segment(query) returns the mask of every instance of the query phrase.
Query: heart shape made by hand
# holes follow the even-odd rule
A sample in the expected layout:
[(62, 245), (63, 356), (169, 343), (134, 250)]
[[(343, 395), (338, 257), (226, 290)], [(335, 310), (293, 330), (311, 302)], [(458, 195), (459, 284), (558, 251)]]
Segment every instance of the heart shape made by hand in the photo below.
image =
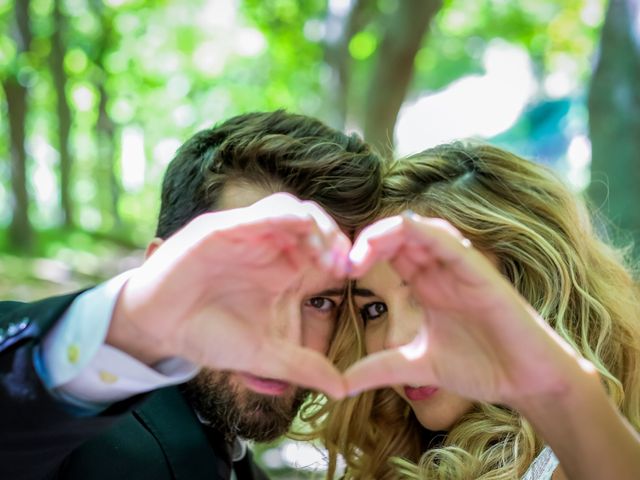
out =
[[(231, 369), (286, 381), (322, 391), (336, 398), (367, 389), (396, 384), (427, 384), (449, 389), (471, 398), (497, 402), (557, 383), (558, 364), (566, 365), (570, 349), (534, 311), (499, 272), (493, 263), (446, 221), (407, 214), (378, 221), (363, 230), (352, 245), (328, 214), (316, 205), (285, 194), (274, 194), (245, 208), (202, 214), (160, 245), (141, 267), (130, 277), (115, 306), (108, 342), (150, 363), (169, 356), (181, 356), (197, 364), (217, 369)], [(325, 357), (331, 330), (323, 330), (322, 339), (300, 318), (301, 288), (309, 278), (343, 283), (346, 277), (360, 281), (378, 262), (386, 262), (406, 284), (424, 312), (415, 342), (369, 355), (342, 374)], [(323, 318), (315, 301), (315, 320)], [(389, 313), (387, 322), (402, 321)], [(527, 338), (526, 352), (519, 344)]]

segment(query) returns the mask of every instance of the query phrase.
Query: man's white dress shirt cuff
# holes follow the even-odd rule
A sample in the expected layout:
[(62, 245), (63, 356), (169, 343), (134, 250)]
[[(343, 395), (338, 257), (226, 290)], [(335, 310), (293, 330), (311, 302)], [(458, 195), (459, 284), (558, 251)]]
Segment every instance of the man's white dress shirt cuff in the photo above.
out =
[(115, 402), (156, 389), (185, 382), (195, 376), (200, 367), (180, 358), (170, 358), (150, 367), (125, 353), (104, 343), (118, 295), (134, 270), (130, 270), (78, 296), (57, 323), (44, 338), (41, 347), (36, 350), (36, 365), (38, 373), (47, 387), (55, 396), (68, 403), (92, 413), (97, 413)]

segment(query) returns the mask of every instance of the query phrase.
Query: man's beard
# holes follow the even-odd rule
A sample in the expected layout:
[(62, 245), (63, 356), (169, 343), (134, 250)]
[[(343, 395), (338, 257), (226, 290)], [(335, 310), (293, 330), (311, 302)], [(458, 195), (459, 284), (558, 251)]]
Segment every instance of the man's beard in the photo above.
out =
[(263, 442), (274, 440), (287, 432), (309, 391), (298, 387), (291, 396), (271, 396), (259, 394), (246, 388), (241, 389), (233, 384), (230, 372), (203, 369), (195, 378), (183, 385), (182, 390), (190, 404), (202, 420), (224, 436), (226, 441), (230, 443), (236, 437)]

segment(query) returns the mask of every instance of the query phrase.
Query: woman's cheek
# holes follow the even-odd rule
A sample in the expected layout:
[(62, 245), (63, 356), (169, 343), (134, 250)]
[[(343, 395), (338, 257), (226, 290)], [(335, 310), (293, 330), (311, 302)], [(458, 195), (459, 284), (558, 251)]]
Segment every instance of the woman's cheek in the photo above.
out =
[(385, 329), (380, 325), (367, 325), (365, 328), (365, 344), (367, 351), (369, 354), (384, 350), (385, 336)]

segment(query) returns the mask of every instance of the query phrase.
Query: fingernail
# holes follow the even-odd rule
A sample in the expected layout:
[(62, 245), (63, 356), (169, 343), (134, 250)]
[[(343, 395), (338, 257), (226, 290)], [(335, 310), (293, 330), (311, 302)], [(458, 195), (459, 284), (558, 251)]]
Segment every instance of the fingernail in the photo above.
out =
[(362, 391), (360, 390), (353, 390), (355, 391), (350, 391), (347, 396), (350, 398), (352, 398), (356, 397), (362, 393)]

